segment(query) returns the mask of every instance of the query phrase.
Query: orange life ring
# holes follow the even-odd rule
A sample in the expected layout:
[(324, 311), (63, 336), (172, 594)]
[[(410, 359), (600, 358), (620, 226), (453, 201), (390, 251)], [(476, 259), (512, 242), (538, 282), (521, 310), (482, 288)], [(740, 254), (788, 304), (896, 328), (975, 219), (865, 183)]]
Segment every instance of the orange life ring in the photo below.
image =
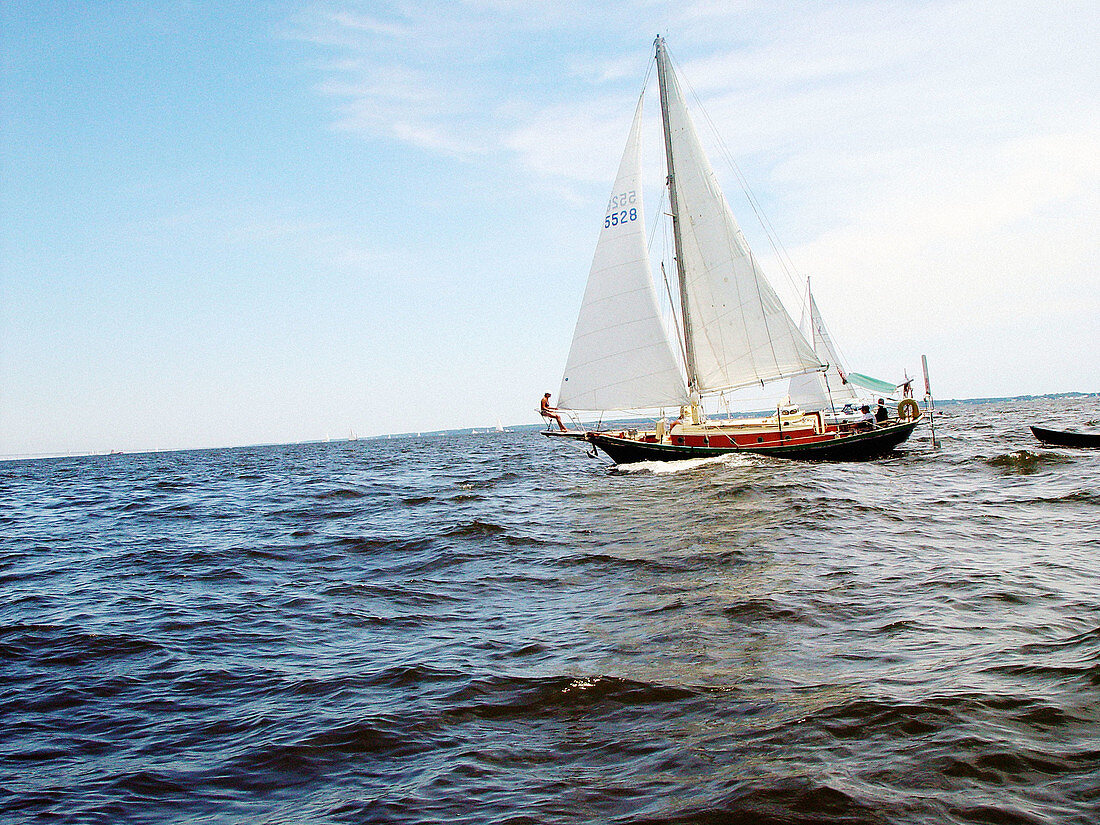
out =
[(912, 398), (903, 398), (898, 405), (898, 415), (900, 420), (910, 421), (916, 419), (920, 414), (920, 408), (916, 400)]

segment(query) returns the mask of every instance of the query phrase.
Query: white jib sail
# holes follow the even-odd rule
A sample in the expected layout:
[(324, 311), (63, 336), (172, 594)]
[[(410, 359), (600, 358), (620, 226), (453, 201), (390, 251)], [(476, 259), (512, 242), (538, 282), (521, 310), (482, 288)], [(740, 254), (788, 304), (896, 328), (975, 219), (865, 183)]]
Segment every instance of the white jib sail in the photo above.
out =
[(715, 392), (783, 378), (822, 368), (823, 364), (799, 330), (759, 268), (726, 201), (699, 140), (674, 73), (669, 66), (668, 113), (682, 243), (683, 268), (699, 392)]
[(686, 383), (676, 361), (656, 300), (646, 240), (640, 172), (640, 134), (642, 103), (640, 99), (609, 203), (593, 259), (558, 398), (558, 407), (576, 410), (610, 410), (670, 407), (688, 403)]
[(825, 410), (830, 408), (830, 402), (844, 404), (855, 400), (859, 397), (855, 387), (844, 379), (845, 370), (819, 311), (812, 293), (807, 289), (808, 301), (803, 310), (800, 327), (804, 335), (812, 341), (814, 349), (821, 360), (829, 364), (827, 373), (813, 373), (792, 378), (789, 393), (791, 401), (806, 410)]

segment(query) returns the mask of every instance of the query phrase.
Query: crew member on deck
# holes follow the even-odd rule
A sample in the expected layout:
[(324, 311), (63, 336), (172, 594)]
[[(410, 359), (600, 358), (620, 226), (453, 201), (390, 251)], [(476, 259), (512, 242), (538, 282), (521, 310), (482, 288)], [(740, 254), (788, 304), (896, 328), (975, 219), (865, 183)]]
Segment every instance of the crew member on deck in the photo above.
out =
[(555, 409), (550, 406), (550, 399), (551, 395), (548, 391), (542, 398), (540, 406), (540, 412), (543, 417), (555, 420), (558, 424), (560, 431), (566, 431), (566, 428), (563, 424), (560, 416)]
[(875, 421), (881, 424), (889, 419), (889, 412), (885, 405), (884, 398), (878, 398), (878, 405), (875, 412)]
[(861, 408), (862, 416), (857, 423), (857, 427), (860, 429), (875, 429), (875, 417), (868, 405), (862, 405)]

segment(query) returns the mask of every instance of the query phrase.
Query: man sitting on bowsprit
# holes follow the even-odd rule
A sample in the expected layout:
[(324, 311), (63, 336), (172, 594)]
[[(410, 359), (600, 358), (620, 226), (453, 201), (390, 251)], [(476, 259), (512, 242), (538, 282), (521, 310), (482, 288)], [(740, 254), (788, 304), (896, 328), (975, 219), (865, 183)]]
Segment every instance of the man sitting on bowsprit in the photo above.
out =
[(549, 405), (551, 393), (545, 393), (541, 401), (540, 408), (540, 413), (544, 418), (555, 420), (558, 424), (560, 432), (567, 430), (563, 424), (560, 415)]

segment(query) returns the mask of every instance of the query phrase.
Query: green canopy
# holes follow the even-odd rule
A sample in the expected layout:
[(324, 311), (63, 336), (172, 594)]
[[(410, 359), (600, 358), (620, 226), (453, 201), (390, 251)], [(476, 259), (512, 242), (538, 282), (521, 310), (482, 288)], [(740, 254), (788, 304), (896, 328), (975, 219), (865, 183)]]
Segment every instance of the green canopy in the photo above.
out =
[(846, 376), (849, 382), (869, 390), (885, 393), (893, 393), (899, 385), (883, 381), (864, 375), (857, 373), (848, 373)]

